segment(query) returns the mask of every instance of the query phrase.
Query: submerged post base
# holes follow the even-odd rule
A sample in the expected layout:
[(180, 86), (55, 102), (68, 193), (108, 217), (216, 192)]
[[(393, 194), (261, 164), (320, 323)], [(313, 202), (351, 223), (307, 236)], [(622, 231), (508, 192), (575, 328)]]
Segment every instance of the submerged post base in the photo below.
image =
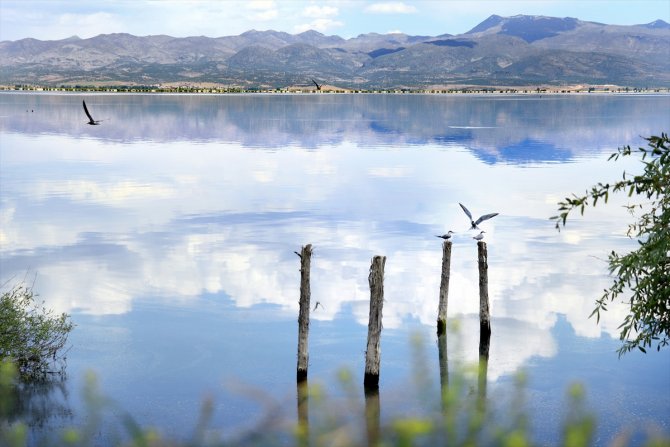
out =
[(366, 391), (374, 391), (379, 389), (379, 374), (365, 373), (364, 378), (364, 387)]
[(438, 337), (445, 334), (446, 332), (446, 320), (440, 319), (438, 319), (437, 322), (437, 333)]

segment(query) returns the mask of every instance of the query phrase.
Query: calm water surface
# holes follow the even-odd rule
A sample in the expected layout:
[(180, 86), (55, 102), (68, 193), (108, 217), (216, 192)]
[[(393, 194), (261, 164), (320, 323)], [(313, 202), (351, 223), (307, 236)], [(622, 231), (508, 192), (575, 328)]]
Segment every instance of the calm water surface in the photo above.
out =
[[(518, 372), (527, 373), (526, 399), (535, 440), (548, 445), (559, 441), (568, 384), (582, 382), (587, 388), (586, 406), (598, 416), (597, 444), (608, 444), (617, 433), (654, 427), (670, 432), (670, 351), (616, 357), (618, 330), (626, 309), (613, 305), (598, 324), (589, 317), (595, 300), (609, 283), (605, 259), (611, 248), (624, 251), (636, 246), (626, 236), (625, 197), (577, 217), (559, 234), (547, 218), (555, 214), (557, 201), (598, 181), (611, 181), (640, 166), (636, 160), (605, 161), (621, 145), (643, 146), (642, 137), (670, 130), (670, 96), (636, 96), (246, 95), (69, 95), (0, 93), (0, 282), (38, 275), (34, 287), (50, 308), (70, 313), (77, 326), (71, 337), (67, 383), (38, 397), (48, 402), (46, 414), (31, 411), (27, 417), (45, 430), (84, 422), (81, 393), (86, 371), (95, 371), (102, 390), (141, 423), (182, 439), (192, 434), (203, 398), (213, 398), (212, 432), (228, 434), (260, 424), (268, 411), (278, 407), (288, 420), (294, 419), (299, 263), (294, 251), (313, 243), (312, 300), (324, 304), (311, 315), (309, 383), (320, 383), (335, 400), (344, 393), (336, 378), (342, 369), (350, 370), (361, 395), (369, 295), (367, 276), (372, 256), (387, 255), (380, 392), (383, 418), (421, 413), (436, 402), (415, 396), (439, 395), (439, 365), (435, 329), (442, 249), (435, 235), (454, 230), (448, 318), (459, 329), (448, 337), (449, 369), (476, 363), (478, 354), (478, 287), (475, 244), (458, 202), (466, 204), (476, 215), (497, 211), (500, 215), (482, 224), (488, 245), (492, 332), (486, 391), (492, 404), (510, 399)], [(88, 126), (80, 103), (84, 99), (101, 126)], [(123, 412), (114, 409), (110, 421)]]

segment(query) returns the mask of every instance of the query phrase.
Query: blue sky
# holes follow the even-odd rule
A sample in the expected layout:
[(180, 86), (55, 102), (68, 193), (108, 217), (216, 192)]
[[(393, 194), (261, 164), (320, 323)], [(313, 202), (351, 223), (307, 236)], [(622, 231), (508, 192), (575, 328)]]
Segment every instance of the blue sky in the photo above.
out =
[(467, 0), (383, 1), (341, 0), (320, 1), (308, 0), (207, 1), (203, 0), (96, 0), (0, 0), (0, 40), (15, 40), (30, 37), (46, 40), (55, 40), (75, 35), (84, 38), (106, 33), (125, 32), (140, 36), (162, 34), (178, 37), (203, 35), (213, 37), (236, 35), (251, 29), (284, 31), (294, 34), (310, 29), (347, 38), (370, 32), (384, 33), (399, 32), (415, 35), (459, 34), (469, 30), (492, 14), (507, 16), (519, 14), (574, 17), (584, 20), (623, 25), (647, 23), (660, 18), (670, 23), (670, 0), (519, 0), (515, 1)]

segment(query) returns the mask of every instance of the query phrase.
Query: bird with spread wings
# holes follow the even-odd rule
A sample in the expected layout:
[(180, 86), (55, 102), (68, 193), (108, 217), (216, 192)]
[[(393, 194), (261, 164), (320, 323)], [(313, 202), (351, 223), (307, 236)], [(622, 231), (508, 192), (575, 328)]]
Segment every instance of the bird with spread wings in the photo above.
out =
[(470, 220), (471, 225), (470, 229), (479, 229), (478, 225), (485, 220), (487, 220), (498, 215), (500, 213), (493, 213), (487, 214), (480, 216), (477, 220), (473, 220), (471, 212), (462, 204), (460, 202), (459, 204), (467, 216)]

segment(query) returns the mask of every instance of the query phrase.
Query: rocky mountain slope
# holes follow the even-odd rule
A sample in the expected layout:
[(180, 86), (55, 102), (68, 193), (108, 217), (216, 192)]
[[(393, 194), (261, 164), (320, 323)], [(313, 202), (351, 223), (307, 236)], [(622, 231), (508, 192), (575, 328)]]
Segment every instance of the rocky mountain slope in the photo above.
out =
[(75, 37), (54, 41), (27, 39), (0, 42), (0, 84), (30, 83), (47, 85), (76, 84), (154, 84), (209, 82), (242, 87), (284, 87), (290, 85), (309, 85), (311, 77), (327, 84), (350, 88), (421, 87), (454, 84), (494, 85), (577, 84), (612, 84), (635, 87), (670, 87), (670, 25), (662, 20), (636, 26), (620, 26), (581, 21), (577, 19), (534, 16), (501, 17), (493, 15), (463, 35), (417, 36), (368, 33), (349, 39), (309, 31), (294, 35), (283, 32), (251, 30), (237, 36), (176, 38), (164, 35), (139, 37), (127, 34), (108, 34), (86, 39)]

